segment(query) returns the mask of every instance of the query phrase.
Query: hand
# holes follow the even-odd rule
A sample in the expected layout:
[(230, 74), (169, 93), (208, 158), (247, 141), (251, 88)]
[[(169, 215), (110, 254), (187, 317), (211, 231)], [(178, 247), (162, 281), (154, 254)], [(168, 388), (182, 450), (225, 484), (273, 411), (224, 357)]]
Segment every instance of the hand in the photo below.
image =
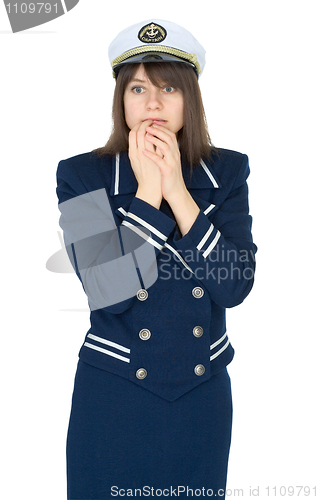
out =
[(187, 189), (185, 185), (182, 173), (179, 147), (177, 143), (176, 135), (161, 125), (154, 124), (147, 127), (146, 142), (156, 147), (156, 151), (150, 151), (150, 147), (143, 150), (144, 155), (154, 162), (159, 167), (161, 174), (161, 185), (162, 195), (168, 202), (172, 210), (180, 230), (183, 237), (190, 229), (198, 216), (200, 210)]
[(161, 185), (161, 173), (159, 168), (155, 162), (148, 158), (143, 154), (143, 150), (147, 148), (150, 152), (154, 150), (152, 144), (145, 141), (146, 135), (146, 128), (151, 125), (152, 121), (148, 120), (138, 124), (129, 132), (129, 157), (133, 171), (138, 183), (138, 188), (136, 196), (157, 208), (159, 208), (162, 200)]
[(168, 202), (170, 205), (170, 200), (174, 200), (175, 196), (183, 194), (186, 194), (187, 189), (182, 175), (180, 153), (175, 134), (163, 126), (155, 123), (146, 127), (146, 144), (150, 144), (156, 150), (146, 147), (143, 151), (144, 155), (155, 163), (159, 167), (161, 174), (161, 185), (162, 195)]

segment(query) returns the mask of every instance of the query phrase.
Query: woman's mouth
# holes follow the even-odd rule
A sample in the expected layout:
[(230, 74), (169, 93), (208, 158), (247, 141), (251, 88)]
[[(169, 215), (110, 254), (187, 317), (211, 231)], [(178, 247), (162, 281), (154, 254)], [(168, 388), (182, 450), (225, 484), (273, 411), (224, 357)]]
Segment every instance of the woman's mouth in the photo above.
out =
[(150, 120), (150, 121), (162, 124), (167, 122), (167, 120), (162, 119), (154, 117), (149, 117), (151, 118), (148, 118), (142, 121), (146, 121)]

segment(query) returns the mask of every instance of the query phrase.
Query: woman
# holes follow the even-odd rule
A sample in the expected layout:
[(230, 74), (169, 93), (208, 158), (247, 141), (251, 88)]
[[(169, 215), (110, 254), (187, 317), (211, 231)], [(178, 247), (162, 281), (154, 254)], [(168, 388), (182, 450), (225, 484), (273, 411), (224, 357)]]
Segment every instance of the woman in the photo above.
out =
[(252, 241), (246, 179), (249, 174), (247, 155), (213, 147), (208, 134), (198, 81), (204, 66), (204, 49), (185, 29), (171, 22), (152, 20), (133, 25), (120, 33), (110, 46), (109, 55), (116, 82), (113, 109), (114, 128), (106, 147), (59, 162), (57, 174), (60, 220), (69, 257), (88, 297), (91, 325), (80, 351), (73, 395), (67, 442), (68, 499), (103, 499), (138, 496), (214, 496), (225, 498), (226, 477), (231, 434), (232, 408), (230, 381), (226, 368), (234, 353), (226, 332), (225, 309), (240, 304), (252, 289), (256, 247)]

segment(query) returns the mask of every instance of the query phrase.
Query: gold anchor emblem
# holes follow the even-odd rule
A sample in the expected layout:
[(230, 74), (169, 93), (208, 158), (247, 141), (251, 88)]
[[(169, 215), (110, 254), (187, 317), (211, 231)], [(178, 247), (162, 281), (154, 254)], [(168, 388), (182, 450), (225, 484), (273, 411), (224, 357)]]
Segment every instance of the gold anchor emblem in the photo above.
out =
[(154, 23), (152, 23), (142, 27), (139, 32), (138, 35), (139, 40), (144, 43), (150, 43), (152, 44), (161, 42), (166, 38), (167, 34), (166, 29), (161, 26)]
[(157, 28), (155, 24), (151, 24), (150, 27), (150, 28), (146, 33), (150, 38), (154, 38), (159, 32), (157, 29)]

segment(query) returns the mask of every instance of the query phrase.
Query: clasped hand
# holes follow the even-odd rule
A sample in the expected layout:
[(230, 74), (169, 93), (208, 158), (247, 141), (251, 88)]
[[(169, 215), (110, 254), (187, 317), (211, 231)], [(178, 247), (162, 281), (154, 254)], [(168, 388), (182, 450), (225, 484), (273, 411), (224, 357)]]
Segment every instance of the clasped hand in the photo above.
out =
[(129, 157), (131, 165), (138, 183), (138, 189), (135, 195), (159, 209), (162, 198), (166, 199), (169, 203), (176, 196), (187, 191), (183, 178), (181, 168), (180, 152), (177, 142), (176, 135), (165, 127), (152, 122), (152, 120), (146, 120), (136, 125), (129, 133)]

